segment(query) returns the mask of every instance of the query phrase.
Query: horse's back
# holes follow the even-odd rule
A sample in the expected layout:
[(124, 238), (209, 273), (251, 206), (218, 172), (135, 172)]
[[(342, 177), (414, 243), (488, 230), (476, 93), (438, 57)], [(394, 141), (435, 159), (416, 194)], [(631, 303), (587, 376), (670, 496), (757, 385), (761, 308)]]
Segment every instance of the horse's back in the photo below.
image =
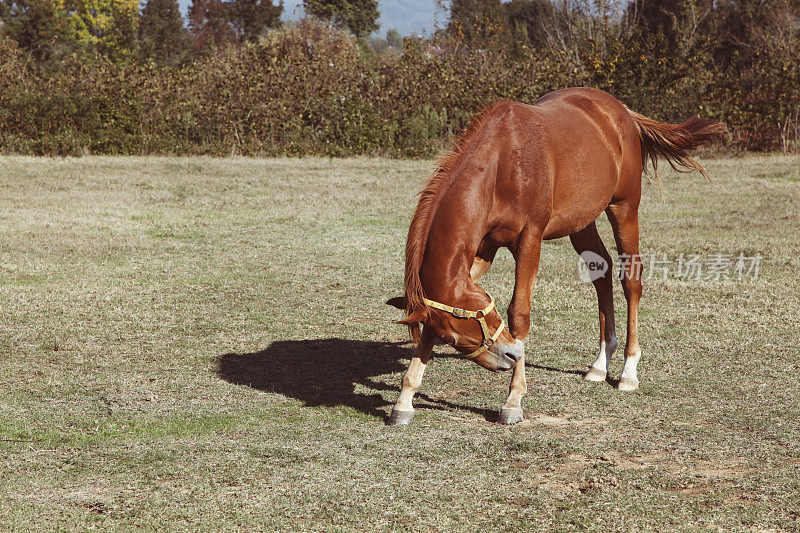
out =
[(638, 195), (641, 176), (641, 150), (636, 126), (626, 107), (609, 94), (591, 88), (571, 88), (557, 91), (544, 96), (531, 106), (525, 106), (516, 113), (520, 118), (519, 129), (531, 128), (541, 132), (535, 138), (535, 145), (525, 146), (524, 150), (537, 152), (549, 160), (549, 175), (541, 175), (542, 164), (535, 169), (538, 175), (529, 177), (526, 181), (549, 181), (549, 186), (540, 183), (539, 190), (551, 189), (552, 207), (543, 238), (559, 238), (577, 231), (591, 223), (618, 194)]

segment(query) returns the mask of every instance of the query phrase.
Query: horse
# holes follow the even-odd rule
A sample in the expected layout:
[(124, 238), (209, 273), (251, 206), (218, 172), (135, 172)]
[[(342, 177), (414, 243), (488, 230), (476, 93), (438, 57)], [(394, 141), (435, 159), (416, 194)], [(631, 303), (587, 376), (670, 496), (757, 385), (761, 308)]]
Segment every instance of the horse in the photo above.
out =
[[(618, 345), (615, 329), (611, 259), (597, 231), (595, 220), (605, 211), (613, 231), (620, 259), (621, 281), (628, 308), (624, 366), (616, 388), (627, 392), (638, 388), (637, 364), (642, 356), (637, 332), (639, 303), (642, 292), (638, 215), (642, 177), (648, 160), (657, 176), (657, 157), (664, 157), (676, 171), (708, 173), (687, 151), (724, 136), (725, 124), (707, 119), (692, 118), (679, 125), (656, 121), (634, 112), (607, 92), (581, 87), (558, 90), (542, 97), (532, 105), (505, 100), (488, 107), (455, 142), (455, 147), (440, 160), (431, 178), (422, 191), (408, 231), (405, 258), (404, 296), (390, 299), (387, 304), (405, 310), (405, 318), (398, 322), (408, 326), (415, 346), (412, 359), (402, 378), (400, 394), (387, 421), (389, 425), (410, 424), (414, 415), (412, 397), (418, 389), (436, 339), (451, 346), (482, 367), (497, 372), (513, 369), (509, 394), (499, 413), (498, 423), (513, 424), (523, 420), (521, 400), (526, 393), (524, 342), (530, 330), (531, 297), (538, 269), (542, 241), (568, 236), (576, 252), (602, 258), (608, 268), (593, 280), (599, 306), (599, 353), (583, 378), (595, 382), (606, 382), (610, 361)], [(476, 282), (488, 271), (500, 246), (509, 249), (515, 261), (515, 283), (508, 313), (507, 329), (490, 296)]]

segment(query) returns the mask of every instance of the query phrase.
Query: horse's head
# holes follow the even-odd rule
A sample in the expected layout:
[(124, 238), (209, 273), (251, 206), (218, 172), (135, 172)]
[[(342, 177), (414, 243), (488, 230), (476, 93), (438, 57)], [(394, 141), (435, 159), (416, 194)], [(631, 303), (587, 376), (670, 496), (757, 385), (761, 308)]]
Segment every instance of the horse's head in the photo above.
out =
[[(406, 318), (399, 322), (406, 325), (421, 324), (430, 329), (444, 343), (450, 345), (484, 368), (497, 372), (510, 369), (523, 354), (523, 343), (513, 338), (505, 326), (490, 297), (480, 288), (477, 292), (466, 294), (460, 298), (457, 306), (426, 299), (425, 306), (415, 310)], [(400, 309), (406, 309), (406, 297), (391, 298), (387, 303)]]

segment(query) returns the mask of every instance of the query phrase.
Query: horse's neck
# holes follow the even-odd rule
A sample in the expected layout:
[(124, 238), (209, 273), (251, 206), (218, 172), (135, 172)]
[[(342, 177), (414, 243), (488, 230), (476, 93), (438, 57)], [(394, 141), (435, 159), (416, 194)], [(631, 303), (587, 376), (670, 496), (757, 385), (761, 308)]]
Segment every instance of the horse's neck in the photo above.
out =
[(464, 196), (476, 197), (465, 188), (459, 188), (460, 193), (448, 194), (440, 204), (429, 231), (421, 272), (422, 283), (427, 295), (432, 299), (453, 297), (453, 290), (471, 286), (473, 283), (469, 274), (471, 266), (480, 243), (487, 230), (485, 227), (486, 221), (485, 205), (475, 205), (465, 200)]

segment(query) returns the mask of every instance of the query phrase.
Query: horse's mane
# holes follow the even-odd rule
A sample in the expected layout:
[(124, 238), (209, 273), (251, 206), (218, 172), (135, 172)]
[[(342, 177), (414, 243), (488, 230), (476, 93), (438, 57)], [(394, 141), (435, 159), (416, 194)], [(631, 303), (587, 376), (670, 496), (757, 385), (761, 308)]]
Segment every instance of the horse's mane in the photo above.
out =
[[(453, 138), (451, 149), (440, 157), (434, 171), (427, 184), (419, 194), (419, 200), (411, 222), (406, 243), (405, 276), (406, 315), (409, 316), (416, 311), (426, 307), (424, 301), (425, 295), (420, 278), (420, 271), (432, 222), (443, 196), (452, 182), (452, 172), (463, 155), (469, 152), (469, 146), (485, 125), (488, 119), (496, 109), (509, 101), (503, 100), (485, 108), (471, 120), (469, 127)], [(408, 326), (415, 344), (419, 342), (420, 332), (419, 323), (413, 323)]]

